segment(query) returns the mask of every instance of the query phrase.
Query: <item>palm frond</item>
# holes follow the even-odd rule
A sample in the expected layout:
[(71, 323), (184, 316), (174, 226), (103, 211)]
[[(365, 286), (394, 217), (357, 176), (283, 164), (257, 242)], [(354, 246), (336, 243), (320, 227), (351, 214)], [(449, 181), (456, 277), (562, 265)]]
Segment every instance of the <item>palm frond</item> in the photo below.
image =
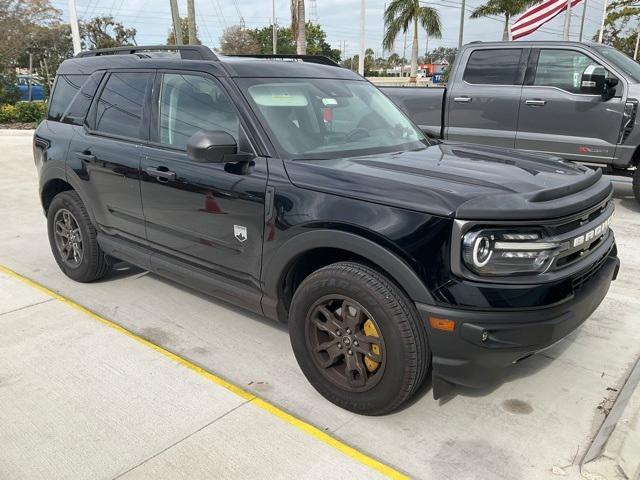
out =
[(418, 15), (418, 21), (427, 32), (430, 37), (438, 38), (442, 38), (442, 26), (439, 14), (437, 10), (431, 7), (423, 6), (419, 8)]

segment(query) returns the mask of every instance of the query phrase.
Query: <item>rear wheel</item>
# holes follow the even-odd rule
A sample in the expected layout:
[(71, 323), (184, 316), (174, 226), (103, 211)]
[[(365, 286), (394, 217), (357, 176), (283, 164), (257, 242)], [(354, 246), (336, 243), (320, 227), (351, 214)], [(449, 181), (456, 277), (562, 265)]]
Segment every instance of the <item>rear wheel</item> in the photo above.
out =
[(393, 411), (409, 398), (422, 384), (429, 365), (429, 353), (425, 327), (420, 322), (415, 308), (400, 289), (386, 277), (372, 269), (358, 263), (335, 263), (310, 274), (296, 291), (290, 308), (289, 325), (292, 346), (301, 369), (312, 385), (326, 398), (341, 407), (360, 414), (379, 415)]
[(635, 197), (638, 202), (640, 202), (640, 163), (635, 169), (633, 176), (633, 190)]
[(111, 268), (110, 260), (101, 249), (97, 242), (97, 232), (81, 199), (75, 191), (65, 191), (54, 197), (48, 210), (47, 217), (48, 232), (51, 249), (55, 259), (62, 271), (69, 277), (80, 282), (90, 282), (102, 278)]

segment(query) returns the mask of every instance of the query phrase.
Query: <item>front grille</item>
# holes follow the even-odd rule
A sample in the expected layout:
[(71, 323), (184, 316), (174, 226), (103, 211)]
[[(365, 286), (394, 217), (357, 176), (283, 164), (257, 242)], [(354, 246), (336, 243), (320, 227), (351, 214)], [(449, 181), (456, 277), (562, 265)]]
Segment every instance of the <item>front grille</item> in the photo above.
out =
[(614, 208), (612, 202), (608, 201), (566, 221), (547, 227), (549, 236), (548, 240), (562, 244), (560, 253), (551, 267), (551, 271), (558, 271), (566, 268), (592, 255), (610, 236), (609, 224)]
[(604, 255), (585, 272), (572, 280), (572, 286), (574, 292), (581, 288), (583, 284), (589, 281), (599, 270), (606, 261), (610, 252), (606, 252), (608, 253)]

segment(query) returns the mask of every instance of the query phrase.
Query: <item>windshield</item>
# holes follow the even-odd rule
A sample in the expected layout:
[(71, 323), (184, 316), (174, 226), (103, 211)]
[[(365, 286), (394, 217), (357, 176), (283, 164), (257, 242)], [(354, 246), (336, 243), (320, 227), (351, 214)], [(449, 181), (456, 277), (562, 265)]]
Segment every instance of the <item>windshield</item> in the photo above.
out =
[(640, 64), (618, 50), (612, 47), (603, 45), (596, 45), (592, 47), (628, 76), (636, 83), (640, 83)]
[(271, 131), (278, 145), (285, 153), (288, 158), (303, 159), (323, 159), (391, 152), (422, 148), (428, 145), (423, 135), (386, 96), (368, 82), (303, 78), (297, 79), (239, 79), (239, 83), (267, 129)]

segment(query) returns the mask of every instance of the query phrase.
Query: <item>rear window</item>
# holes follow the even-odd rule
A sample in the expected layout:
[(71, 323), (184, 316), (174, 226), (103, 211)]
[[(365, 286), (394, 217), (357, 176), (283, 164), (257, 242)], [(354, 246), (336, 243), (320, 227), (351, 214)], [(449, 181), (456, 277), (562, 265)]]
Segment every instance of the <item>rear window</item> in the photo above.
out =
[(48, 119), (58, 121), (62, 118), (62, 116), (69, 106), (74, 97), (89, 76), (87, 75), (57, 75), (52, 97), (49, 103), (48, 114)]
[(483, 49), (473, 51), (470, 56), (463, 77), (466, 82), (473, 84), (508, 85), (517, 85), (521, 84), (521, 75), (522, 69), (520, 63), (522, 53), (522, 49), (510, 48), (512, 49)]
[(142, 115), (146, 89), (151, 74), (147, 72), (124, 72), (122, 73), (112, 73), (109, 77), (99, 99), (96, 111), (96, 130), (109, 134), (133, 138), (141, 138)]
[(74, 97), (62, 120), (65, 123), (76, 125), (82, 125), (86, 116), (90, 106), (99, 84), (105, 72), (95, 72), (84, 84)]

